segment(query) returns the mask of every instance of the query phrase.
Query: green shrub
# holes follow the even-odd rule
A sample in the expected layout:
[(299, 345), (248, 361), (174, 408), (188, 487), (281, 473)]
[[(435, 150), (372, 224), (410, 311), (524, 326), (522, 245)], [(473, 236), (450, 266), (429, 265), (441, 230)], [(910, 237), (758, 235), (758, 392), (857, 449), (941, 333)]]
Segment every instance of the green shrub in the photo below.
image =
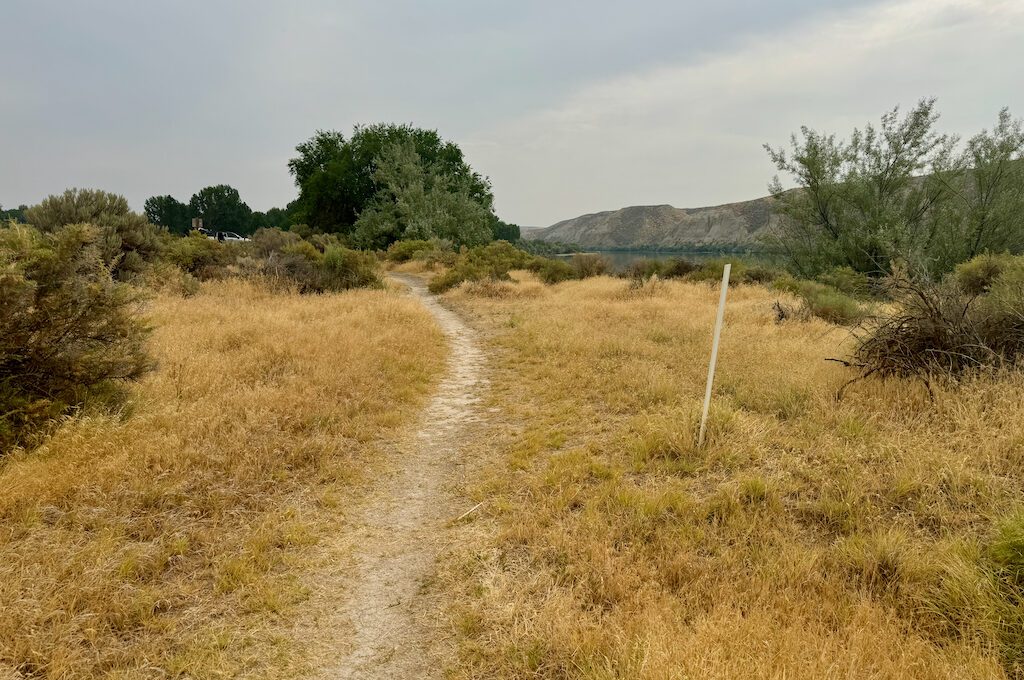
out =
[(544, 283), (551, 284), (573, 279), (578, 278), (578, 272), (572, 265), (560, 259), (537, 257), (530, 263), (529, 267)]
[(638, 281), (642, 281), (656, 276), (662, 278), (666, 270), (666, 262), (662, 260), (652, 259), (639, 259), (634, 261), (627, 266), (623, 273), (624, 277)]
[(137, 378), (152, 367), (143, 346), (148, 330), (136, 313), (140, 300), (136, 288), (114, 280), (102, 256), (102, 233), (97, 227), (81, 224), (59, 227), (45, 234), (29, 226), (0, 227), (0, 452), (14, 445), (31, 443), (47, 422), (84, 403), (87, 399), (110, 393), (117, 383)]
[(160, 261), (148, 265), (138, 281), (145, 287), (153, 291), (183, 297), (191, 297), (200, 291), (200, 281), (194, 276), (169, 261)]
[(591, 253), (577, 253), (572, 256), (571, 265), (575, 272), (575, 277), (580, 279), (604, 275), (608, 273), (611, 268), (611, 264), (608, 259), (600, 255)]
[(838, 325), (850, 325), (860, 322), (865, 318), (867, 311), (858, 301), (830, 286), (816, 281), (800, 280), (786, 275), (778, 278), (774, 283), (776, 288), (790, 293), (800, 298), (809, 314)]
[(742, 273), (742, 283), (764, 285), (770, 284), (777, 280), (783, 274), (778, 270), (771, 267), (760, 265), (754, 265), (746, 268)]
[(687, 276), (698, 269), (699, 265), (692, 261), (682, 258), (673, 258), (668, 260), (663, 264), (662, 271), (660, 275), (664, 278), (682, 278)]
[(387, 249), (386, 258), (391, 261), (396, 262), (405, 262), (414, 258), (418, 252), (425, 251), (429, 251), (433, 249), (433, 244), (427, 240), (417, 239), (415, 240), (402, 240), (393, 242)]
[(372, 253), (353, 250), (339, 246), (329, 246), (324, 253), (321, 266), (324, 278), (323, 286), (324, 290), (336, 291), (360, 287), (377, 287), (382, 284), (377, 272), (377, 260)]
[(302, 240), (285, 245), (278, 251), (272, 252), (259, 269), (260, 273), (295, 285), (300, 293), (320, 293), (345, 290), (356, 287), (375, 287), (381, 285), (377, 270), (377, 259), (372, 253), (352, 250), (339, 246), (329, 246), (323, 254), (310, 242)]
[(869, 296), (872, 290), (871, 279), (865, 274), (857, 272), (850, 267), (837, 267), (817, 275), (817, 281), (829, 286), (846, 295), (861, 298)]
[(731, 263), (730, 278), (730, 285), (737, 285), (745, 282), (746, 265), (742, 262), (724, 258), (713, 258), (700, 263), (697, 269), (690, 273), (686, 278), (692, 281), (720, 282), (722, 278), (725, 264)]
[(415, 259), (430, 268), (434, 268), (438, 265), (448, 267), (453, 266), (457, 260), (457, 255), (454, 251), (451, 242), (441, 240), (440, 243), (430, 250), (423, 250), (415, 252)]
[(242, 253), (241, 244), (215, 241), (196, 231), (187, 236), (172, 239), (164, 249), (164, 259), (180, 268), (185, 272), (201, 280), (218, 279), (227, 275), (227, 269)]
[(962, 263), (955, 268), (953, 275), (956, 282), (964, 292), (970, 295), (980, 295), (989, 291), (995, 281), (1009, 268), (1020, 267), (1020, 259), (1006, 254), (984, 254)]
[(530, 265), (534, 258), (527, 253), (504, 241), (496, 241), (489, 244), (463, 250), (458, 256), (454, 265), (447, 271), (431, 280), (429, 287), (431, 292), (438, 293), (445, 291), (465, 281), (477, 281), (485, 279), (509, 280), (508, 271), (515, 269), (523, 269)]
[(282, 251), (286, 246), (291, 245), (303, 240), (302, 236), (293, 231), (286, 231), (276, 228), (260, 228), (255, 232), (251, 238), (253, 252), (260, 257), (267, 257), (273, 253)]
[(307, 237), (306, 241), (313, 245), (315, 249), (322, 253), (326, 253), (328, 249), (339, 247), (347, 247), (346, 242), (338, 234), (328, 233), (316, 233)]
[(163, 230), (149, 223), (145, 216), (131, 211), (124, 197), (99, 190), (69, 189), (61, 195), (50, 195), (39, 204), (26, 210), (27, 222), (43, 232), (53, 232), (66, 225), (87, 223), (99, 227), (101, 231), (99, 242), (103, 259), (117, 279), (127, 280), (142, 273), (145, 263), (157, 260), (161, 254), (163, 243), (161, 236)]

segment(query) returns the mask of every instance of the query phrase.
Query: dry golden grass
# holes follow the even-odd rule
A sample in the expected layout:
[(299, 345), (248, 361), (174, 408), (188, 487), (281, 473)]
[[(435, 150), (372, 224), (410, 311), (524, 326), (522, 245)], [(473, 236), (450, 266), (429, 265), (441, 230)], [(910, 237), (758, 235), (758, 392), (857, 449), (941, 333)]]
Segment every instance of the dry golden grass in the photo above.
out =
[(82, 416), (65, 422), (44, 446), (0, 461), (0, 676), (15, 669), (27, 677), (65, 678), (100, 677), (281, 677), (305, 673), (304, 645), (296, 644), (290, 627), (305, 593), (300, 577), (309, 567), (313, 542), (343, 514), (347, 491), (372, 464), (373, 441), (405, 420), (443, 368), (444, 342), (430, 315), (412, 300), (381, 290), (308, 297), (270, 292), (239, 280), (207, 285), (196, 298), (161, 296), (154, 304), (152, 349), (160, 369), (135, 387), (123, 414)]
[(492, 436), (499, 452), (483, 456), (473, 494), (486, 502), (476, 517), (481, 539), (453, 557), (444, 580), (454, 595), (453, 626), (462, 640), (459, 677), (516, 678), (947, 678), (1020, 676), (1024, 608), (994, 575), (987, 550), (1001, 522), (1019, 510), (1024, 486), (1024, 380), (1017, 376), (938, 389), (934, 404), (919, 383), (868, 381), (852, 386), (839, 404), (833, 395), (852, 373), (823, 359), (842, 354), (846, 332), (818, 321), (777, 325), (770, 306), (777, 296), (762, 288), (741, 286), (730, 292), (707, 447), (699, 451), (694, 444), (718, 292), (709, 285), (655, 282), (633, 290), (625, 281), (600, 278), (542, 288), (521, 274), (522, 284), (465, 285), (446, 296), (487, 332), (497, 360), (492, 408), (505, 415)]

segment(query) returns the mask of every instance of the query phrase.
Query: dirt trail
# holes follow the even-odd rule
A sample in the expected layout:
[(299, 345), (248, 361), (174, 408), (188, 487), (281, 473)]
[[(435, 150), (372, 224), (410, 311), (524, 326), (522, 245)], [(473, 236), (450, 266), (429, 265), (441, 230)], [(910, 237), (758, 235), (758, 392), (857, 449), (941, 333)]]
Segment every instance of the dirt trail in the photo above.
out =
[(440, 669), (432, 657), (433, 623), (438, 622), (439, 614), (421, 591), (448, 536), (447, 523), (468, 508), (456, 503), (454, 490), (461, 450), (473, 423), (480, 420), (478, 402), (485, 382), (483, 375), (484, 356), (474, 340), (474, 333), (455, 314), (441, 306), (427, 291), (423, 282), (414, 276), (392, 275), (408, 286), (435, 318), (449, 340), (450, 349), (446, 376), (423, 412), (419, 426), (395, 445), (389, 456), (393, 470), (362, 506), (354, 519), (359, 531), (353, 545), (355, 570), (350, 577), (342, 612), (354, 628), (350, 649), (331, 677), (347, 679), (414, 679), (440, 677)]

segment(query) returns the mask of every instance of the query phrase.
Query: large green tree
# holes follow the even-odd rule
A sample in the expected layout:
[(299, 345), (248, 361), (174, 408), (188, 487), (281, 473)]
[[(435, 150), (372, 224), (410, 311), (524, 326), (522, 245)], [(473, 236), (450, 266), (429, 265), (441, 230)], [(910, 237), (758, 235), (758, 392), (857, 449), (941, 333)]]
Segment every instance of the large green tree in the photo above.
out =
[(504, 240), (513, 243), (520, 240), (521, 236), (521, 231), (518, 225), (511, 223), (507, 223), (495, 216), (492, 222), (492, 233), (495, 240)]
[(191, 214), (189, 206), (168, 195), (149, 197), (144, 204), (144, 212), (151, 223), (166, 227), (170, 232), (181, 235), (187, 234), (191, 227)]
[(290, 224), (290, 216), (287, 208), (275, 208), (269, 208), (266, 212), (253, 212), (251, 218), (251, 229), (253, 233), (260, 228), (275, 228), (285, 230)]
[(378, 158), (374, 179), (380, 188), (356, 222), (353, 238), (358, 245), (369, 248), (382, 248), (397, 240), (442, 238), (459, 245), (480, 245), (493, 240), (492, 222), (496, 219), (491, 211), (474, 198), (470, 181), (463, 176), (446, 173), (440, 168), (425, 164), (409, 141), (386, 147)]
[(939, 209), (931, 252), (933, 270), (949, 271), (957, 264), (984, 253), (1024, 253), (1024, 125), (1011, 117), (1009, 110), (1004, 108), (999, 113), (996, 125), (991, 131), (983, 130), (968, 141), (957, 162), (957, 166), (963, 169), (955, 176), (948, 178), (950, 184), (949, 201)]
[(962, 151), (957, 152), (957, 138), (936, 132), (935, 99), (925, 99), (902, 117), (896, 108), (882, 116), (880, 125), (855, 129), (847, 141), (805, 128), (792, 137), (790, 151), (765, 146), (777, 168), (795, 178), (797, 190), (786, 190), (777, 176), (770, 185), (781, 219), (774, 225), (768, 240), (788, 256), (792, 270), (808, 277), (841, 265), (872, 275), (887, 274), (898, 261), (921, 275), (938, 276), (980, 252), (1021, 252), (1024, 242), (1024, 168), (1020, 160), (1024, 146), (1021, 124), (1003, 110), (996, 128), (973, 137)]
[(384, 176), (377, 172), (378, 163), (385, 150), (410, 147), (414, 151), (423, 167), (432, 177), (443, 178), (488, 213), (493, 212), (493, 196), (489, 181), (471, 169), (458, 146), (441, 138), (437, 132), (405, 125), (378, 124), (369, 126), (357, 126), (348, 141), (341, 132), (320, 130), (310, 139), (296, 147), (298, 155), (289, 162), (289, 168), (300, 191), (293, 220), (327, 232), (350, 234), (362, 213), (379, 195), (385, 184)]
[(192, 196), (189, 206), (193, 216), (202, 218), (204, 228), (220, 231), (231, 231), (243, 234), (252, 233), (251, 216), (252, 212), (248, 205), (241, 200), (238, 190), (228, 185), (222, 184), (204, 188)]

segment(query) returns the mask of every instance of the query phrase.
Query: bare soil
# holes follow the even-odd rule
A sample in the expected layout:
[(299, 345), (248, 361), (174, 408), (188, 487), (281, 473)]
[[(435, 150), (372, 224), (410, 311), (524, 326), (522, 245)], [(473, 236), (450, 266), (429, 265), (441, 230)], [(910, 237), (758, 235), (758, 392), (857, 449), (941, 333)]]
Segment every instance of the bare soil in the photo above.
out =
[(434, 316), (447, 337), (450, 346), (448, 370), (417, 424), (403, 437), (386, 448), (388, 473), (350, 516), (351, 530), (344, 533), (351, 560), (343, 577), (344, 596), (339, 613), (349, 631), (347, 648), (327, 677), (344, 679), (385, 678), (393, 679), (441, 677), (441, 670), (437, 641), (444, 634), (437, 627), (443, 616), (428, 588), (438, 556), (453, 538), (451, 523), (470, 507), (457, 490), (461, 460), (475, 423), (481, 422), (480, 397), (486, 383), (484, 372), (485, 357), (475, 340), (475, 333), (451, 311), (441, 306), (427, 291), (424, 282), (417, 277), (394, 274), (393, 278), (408, 286)]

